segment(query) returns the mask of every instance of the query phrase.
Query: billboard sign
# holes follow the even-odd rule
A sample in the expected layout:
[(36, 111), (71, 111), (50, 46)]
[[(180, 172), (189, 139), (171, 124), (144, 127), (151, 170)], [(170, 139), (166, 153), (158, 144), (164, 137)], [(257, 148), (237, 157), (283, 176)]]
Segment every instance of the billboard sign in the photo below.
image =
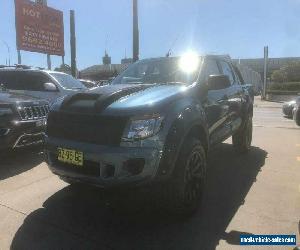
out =
[(43, 53), (51, 55), (55, 55), (64, 56), (64, 35), (63, 12), (46, 6), (41, 4), (37, 4), (29, 0), (15, 0), (16, 24), (16, 29), (17, 47), (19, 50), (23, 50)]

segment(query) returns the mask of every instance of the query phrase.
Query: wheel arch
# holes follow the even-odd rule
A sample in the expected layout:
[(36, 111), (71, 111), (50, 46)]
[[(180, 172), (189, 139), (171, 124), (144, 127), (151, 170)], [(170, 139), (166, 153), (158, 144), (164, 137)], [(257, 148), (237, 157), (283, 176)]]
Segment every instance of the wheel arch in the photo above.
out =
[(200, 140), (205, 150), (206, 155), (209, 150), (209, 144), (208, 131), (203, 120), (199, 119), (193, 122), (185, 123), (183, 120), (176, 120), (172, 125), (167, 136), (162, 157), (157, 174), (162, 177), (163, 176), (170, 177), (173, 173), (180, 151), (183, 145), (185, 140), (191, 136), (192, 136)]
[(201, 143), (205, 150), (205, 151), (207, 155), (209, 148), (209, 143), (208, 136), (207, 132), (202, 125), (198, 124), (197, 124), (190, 128), (190, 129), (186, 135), (184, 139), (184, 140), (190, 137), (193, 137), (199, 139)]

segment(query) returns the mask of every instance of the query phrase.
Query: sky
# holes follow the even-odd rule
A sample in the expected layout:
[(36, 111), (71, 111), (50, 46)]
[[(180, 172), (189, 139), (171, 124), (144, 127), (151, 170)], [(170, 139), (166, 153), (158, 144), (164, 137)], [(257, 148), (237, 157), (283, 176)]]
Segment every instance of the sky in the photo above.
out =
[[(179, 55), (188, 50), (194, 50), (201, 54), (228, 54), (233, 58), (252, 58), (263, 57), (263, 47), (268, 44), (270, 57), (300, 56), (300, 0), (152, 0), (139, 0), (140, 54), (140, 58), (144, 58), (164, 56), (172, 46), (173, 55)], [(102, 63), (102, 57), (106, 49), (112, 58), (112, 63), (120, 63), (121, 58), (132, 56), (132, 0), (48, 0), (48, 6), (62, 10), (64, 14), (65, 42), (65, 62), (70, 65), (69, 9), (75, 10), (76, 20), (77, 52), (77, 65), (80, 70), (90, 66)], [(8, 52), (5, 43), (9, 44), (11, 55), (11, 63), (17, 63), (15, 23), (14, 0), (0, 0), (0, 64), (5, 64), (8, 57)], [(34, 66), (47, 67), (47, 57), (43, 54), (22, 51), (22, 63)], [(61, 64), (61, 57), (51, 56), (53, 68)]]

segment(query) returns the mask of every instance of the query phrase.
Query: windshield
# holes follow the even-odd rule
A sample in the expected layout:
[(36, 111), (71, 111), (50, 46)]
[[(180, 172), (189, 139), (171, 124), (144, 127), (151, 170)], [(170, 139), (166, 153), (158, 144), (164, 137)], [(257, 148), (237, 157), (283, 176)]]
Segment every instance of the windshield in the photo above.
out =
[(78, 80), (72, 77), (71, 75), (58, 73), (50, 73), (50, 75), (54, 77), (64, 88), (69, 89), (85, 89), (86, 87)]
[(112, 84), (142, 84), (165, 83), (175, 83), (190, 84), (196, 81), (199, 73), (199, 68), (198, 68), (192, 72), (187, 73), (183, 71), (180, 67), (178, 58), (163, 58), (165, 59), (151, 60), (146, 60), (140, 61), (130, 66), (113, 81)]

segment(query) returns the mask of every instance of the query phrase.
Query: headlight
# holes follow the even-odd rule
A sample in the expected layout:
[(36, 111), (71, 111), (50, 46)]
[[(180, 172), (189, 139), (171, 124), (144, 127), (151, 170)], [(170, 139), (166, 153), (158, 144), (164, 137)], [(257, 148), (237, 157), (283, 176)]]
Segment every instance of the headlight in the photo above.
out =
[(294, 100), (287, 103), (290, 105), (292, 105), (296, 104), (296, 101)]
[(140, 119), (132, 120), (125, 132), (123, 136), (123, 140), (135, 140), (142, 139), (153, 136), (154, 135), (160, 130), (162, 123), (163, 118), (161, 117), (154, 117), (156, 118), (144, 119)]
[(0, 116), (9, 115), (13, 114), (13, 111), (9, 108), (0, 107)]

